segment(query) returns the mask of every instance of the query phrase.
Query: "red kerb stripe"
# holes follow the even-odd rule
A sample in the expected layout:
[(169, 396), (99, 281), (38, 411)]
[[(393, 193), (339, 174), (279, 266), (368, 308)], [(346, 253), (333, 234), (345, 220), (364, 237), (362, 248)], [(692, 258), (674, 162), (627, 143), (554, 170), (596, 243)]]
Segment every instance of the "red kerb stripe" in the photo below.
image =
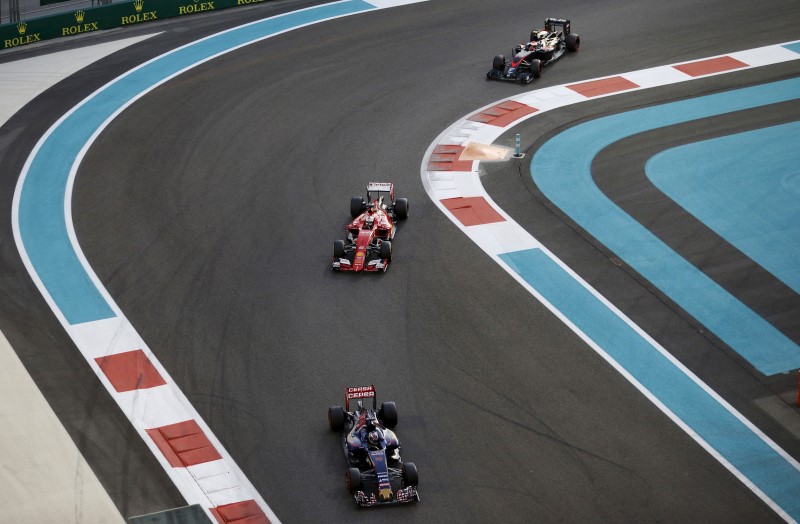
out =
[(700, 76), (746, 67), (749, 65), (729, 56), (720, 57), (677, 65), (672, 67), (694, 77)]
[(569, 85), (567, 87), (586, 97), (591, 97), (638, 88), (640, 86), (631, 81), (618, 76), (609, 78)]
[(465, 226), (471, 226), (506, 221), (483, 197), (458, 197), (440, 200), (450, 212)]
[(215, 517), (219, 524), (270, 524), (270, 521), (258, 505), (254, 500), (246, 500), (248, 501), (238, 502), (209, 509)]
[(504, 127), (517, 120), (527, 115), (538, 111), (538, 109), (515, 101), (506, 101), (486, 109), (469, 117), (468, 120), (475, 121), (500, 127)]
[(460, 156), (464, 150), (463, 146), (447, 144), (439, 144), (434, 150), (429, 160), (428, 167), (428, 171), (461, 171), (466, 172), (472, 170), (472, 161), (463, 161), (459, 160)]
[(215, 460), (222, 458), (194, 419), (178, 423), (146, 430), (172, 467), (186, 467)]
[(155, 387), (167, 384), (145, 354), (140, 348), (136, 350), (97, 358), (95, 360), (117, 392), (124, 392)]

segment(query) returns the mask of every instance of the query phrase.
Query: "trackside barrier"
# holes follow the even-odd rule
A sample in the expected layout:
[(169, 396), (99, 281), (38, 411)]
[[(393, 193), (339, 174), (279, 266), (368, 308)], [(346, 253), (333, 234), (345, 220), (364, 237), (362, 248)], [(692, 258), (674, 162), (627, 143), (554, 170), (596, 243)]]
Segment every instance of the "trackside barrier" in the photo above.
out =
[(136, 24), (151, 21), (265, 2), (265, 0), (135, 0), (131, 2), (118, 3), (73, 11), (0, 26), (0, 49), (8, 49), (40, 41)]
[(797, 402), (797, 406), (800, 407), (800, 370), (798, 370), (798, 389)]

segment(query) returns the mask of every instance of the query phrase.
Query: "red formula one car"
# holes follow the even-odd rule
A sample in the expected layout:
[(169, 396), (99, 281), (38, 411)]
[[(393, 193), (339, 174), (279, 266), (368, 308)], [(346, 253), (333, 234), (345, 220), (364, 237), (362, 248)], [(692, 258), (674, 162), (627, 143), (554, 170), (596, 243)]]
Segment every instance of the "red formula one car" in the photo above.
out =
[(418, 474), (415, 465), (410, 462), (402, 462), (400, 455), (400, 442), (392, 429), (397, 423), (397, 408), (394, 402), (383, 402), (378, 410), (374, 385), (345, 388), (345, 406), (330, 406), (328, 413), (329, 428), (333, 431), (342, 432), (342, 444), (348, 468), (346, 479), (347, 488), (359, 507), (416, 502), (420, 500), (417, 490)]
[(362, 271), (375, 272), (387, 270), (392, 257), (392, 241), (396, 231), (396, 221), (407, 219), (409, 207), (408, 200), (404, 198), (394, 199), (393, 183), (370, 182), (367, 186), (367, 198), (359, 197), (351, 198), (350, 210), (353, 221), (346, 226), (347, 236), (346, 240), (335, 240), (332, 267), (336, 271)]

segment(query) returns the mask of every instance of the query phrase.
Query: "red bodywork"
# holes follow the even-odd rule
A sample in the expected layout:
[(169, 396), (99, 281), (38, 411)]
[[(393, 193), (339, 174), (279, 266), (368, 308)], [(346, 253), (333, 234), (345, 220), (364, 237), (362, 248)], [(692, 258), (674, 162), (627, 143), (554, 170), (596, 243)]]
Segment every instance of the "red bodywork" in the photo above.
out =
[[(355, 253), (351, 256), (338, 259), (339, 264), (338, 271), (363, 271), (374, 272), (387, 270), (390, 259), (382, 259), (376, 255), (376, 251), (379, 247), (380, 243), (385, 240), (389, 241), (394, 237), (395, 227), (392, 219), (378, 200), (374, 200), (363, 213), (347, 225), (346, 230), (355, 243)], [(365, 225), (369, 216), (373, 218), (373, 226), (370, 228)]]
[[(365, 270), (370, 271), (386, 270), (386, 268), (376, 269), (377, 265), (367, 266), (367, 250), (370, 245), (380, 239), (380, 241), (393, 239), (394, 227), (391, 219), (375, 200), (369, 206), (368, 210), (350, 223), (347, 227), (348, 232), (356, 239), (356, 253), (353, 261), (352, 270), (357, 271)], [(373, 217), (373, 228), (366, 228), (364, 224), (369, 216)], [(386, 261), (384, 266), (388, 267), (388, 261)]]
[(347, 236), (345, 240), (335, 240), (332, 267), (334, 271), (365, 272), (382, 272), (387, 270), (392, 257), (392, 240), (395, 236), (397, 220), (405, 220), (408, 216), (408, 199), (404, 198), (395, 199), (393, 183), (387, 182), (368, 182), (366, 198), (357, 196), (351, 197), (350, 212), (354, 219), (346, 226)]

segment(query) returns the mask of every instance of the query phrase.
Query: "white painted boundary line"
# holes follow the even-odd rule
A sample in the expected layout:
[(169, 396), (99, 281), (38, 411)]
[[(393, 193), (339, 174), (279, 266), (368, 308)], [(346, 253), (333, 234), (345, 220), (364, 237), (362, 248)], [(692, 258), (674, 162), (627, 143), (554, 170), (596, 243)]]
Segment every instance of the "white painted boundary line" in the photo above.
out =
[[(45, 142), (62, 123), (101, 92), (138, 70), (182, 49), (232, 31), (262, 22), (261, 20), (230, 29), (177, 48), (136, 67), (100, 88), (60, 118), (37, 143), (26, 161), (15, 191), (12, 214), (12, 224), (16, 243), (22, 259), (30, 275), (55, 315), (111, 395), (116, 401), (189, 504), (200, 504), (212, 521), (217, 519), (209, 510), (225, 505), (253, 501), (259, 506), (271, 523), (279, 520), (150, 350), (113, 300), (88, 263), (79, 245), (72, 220), (71, 200), (75, 177), (81, 161), (96, 138), (121, 112), (150, 91), (181, 74), (201, 64), (245, 46), (297, 29), (346, 16), (368, 12), (361, 10), (300, 25), (237, 45), (199, 61), (155, 83), (126, 102), (107, 119), (92, 135), (73, 162), (68, 178), (64, 206), (67, 233), (75, 253), (87, 274), (116, 317), (73, 325), (68, 322), (43, 283), (25, 250), (19, 227), (19, 215), (21, 192), (33, 161)], [(146, 430), (194, 420), (221, 458), (185, 467), (174, 467)], [(119, 392), (95, 359), (128, 352), (141, 349), (149, 363), (167, 384), (155, 387)], [(379, 10), (427, 0), (364, 0)], [(315, 6), (269, 18), (279, 18), (320, 7)], [(345, 4), (349, 0), (342, 0), (331, 4)]]
[[(464, 146), (471, 143), (491, 144), (511, 127), (549, 110), (598, 98), (738, 71), (800, 59), (800, 55), (783, 46), (800, 42), (795, 41), (696, 60), (690, 63), (729, 57), (744, 63), (745, 67), (692, 77), (674, 68), (675, 64), (571, 83), (572, 86), (604, 79), (621, 77), (640, 86), (589, 98), (563, 85), (531, 91), (493, 102), (463, 117), (442, 132), (428, 148), (422, 160), (420, 170), (422, 183), (428, 195), (445, 215), (523, 287), (575, 333), (675, 423), (787, 522), (796, 523), (795, 519), (784, 510), (673, 412), (604, 350), (557, 309), (500, 258), (499, 254), (537, 247), (658, 351), (718, 403), (796, 469), (800, 472), (800, 464), (674, 357), (658, 343), (519, 225), (493, 201), (483, 187), (479, 175), (479, 161), (473, 161), (471, 171), (435, 171), (427, 169), (436, 146), (448, 144)], [(443, 204), (441, 200), (460, 197), (481, 197), (508, 222), (467, 227)], [(534, 107), (539, 111), (522, 117), (503, 127), (467, 120), (471, 116), (510, 100)]]

